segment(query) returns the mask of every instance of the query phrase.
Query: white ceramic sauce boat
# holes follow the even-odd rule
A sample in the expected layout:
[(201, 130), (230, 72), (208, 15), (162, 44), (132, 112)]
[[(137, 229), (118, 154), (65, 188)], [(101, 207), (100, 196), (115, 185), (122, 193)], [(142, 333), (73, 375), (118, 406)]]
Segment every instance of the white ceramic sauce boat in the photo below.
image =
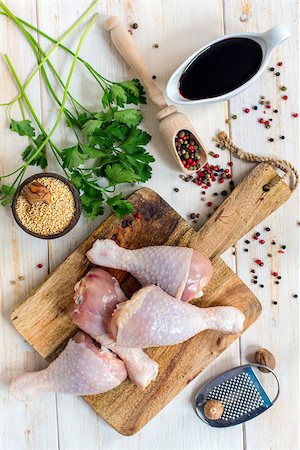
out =
[[(262, 33), (253, 33), (249, 32), (226, 35), (212, 41), (201, 48), (194, 53), (188, 58), (174, 71), (169, 80), (166, 87), (166, 94), (170, 101), (176, 104), (194, 104), (225, 101), (248, 88), (261, 74), (267, 65), (271, 54), (275, 47), (277, 46), (289, 37), (290, 37), (290, 32), (286, 25), (280, 24)], [(179, 81), (182, 74), (188, 65), (201, 53), (212, 45), (223, 40), (235, 37), (250, 38), (259, 44), (262, 50), (262, 59), (259, 70), (246, 82), (237, 88), (229, 92), (219, 96), (195, 100), (188, 99), (182, 96), (179, 91)]]

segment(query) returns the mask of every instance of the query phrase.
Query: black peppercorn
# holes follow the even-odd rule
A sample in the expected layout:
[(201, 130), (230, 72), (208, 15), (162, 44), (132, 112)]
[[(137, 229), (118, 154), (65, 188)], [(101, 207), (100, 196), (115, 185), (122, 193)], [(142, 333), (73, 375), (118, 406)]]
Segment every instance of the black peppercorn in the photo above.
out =
[(275, 74), (276, 76), (280, 76), (280, 72), (276, 72)]
[(179, 188), (174, 188), (175, 193), (176, 192), (179, 192)]
[(221, 192), (222, 197), (223, 196), (227, 196), (227, 190), (226, 192), (225, 190)]
[(138, 28), (138, 24), (137, 23), (133, 23), (132, 26), (133, 29), (137, 29)]
[(283, 135), (279, 137), (281, 138), (280, 139), (284, 140), (285, 138), (285, 136)]
[(218, 193), (216, 192), (212, 195), (217, 196), (218, 196)]
[(271, 302), (275, 305), (277, 305), (279, 303), (276, 301)]
[(255, 269), (251, 269), (251, 273), (255, 273)]
[(286, 245), (282, 245), (281, 247), (282, 249), (286, 249)]
[(257, 106), (253, 106), (253, 109), (256, 110), (259, 108)]
[(258, 279), (258, 276), (255, 275), (253, 278), (256, 279)]
[(272, 245), (276, 245), (276, 242), (274, 241), (271, 242)]
[(190, 219), (195, 219), (196, 218), (196, 214), (195, 213), (191, 213), (190, 215)]
[(257, 284), (258, 283), (257, 280), (253, 280), (253, 284)]
[(269, 138), (270, 143), (271, 142), (274, 142), (274, 138)]
[(298, 296), (299, 295), (295, 294), (294, 293), (293, 298), (298, 298)]
[(264, 285), (262, 284), (259, 286), (262, 288), (264, 288)]
[(260, 236), (260, 233), (258, 232), (255, 233), (256, 236)]
[[(270, 67), (269, 71), (270, 70), (272, 72), (276, 69), (274, 67)], [(262, 98), (262, 97), (261, 96), (261, 98)]]
[(278, 286), (279, 282), (280, 281), (275, 281), (275, 285), (276, 283)]
[(276, 109), (275, 108), (273, 112), (275, 113), (278, 113), (278, 110)]
[(154, 76), (153, 74), (152, 79), (156, 79), (157, 78), (155, 74)]
[(247, 244), (250, 244), (250, 241), (249, 240), (245, 240), (246, 245)]
[(271, 228), (267, 227), (266, 226), (265, 231), (269, 232), (271, 230), (269, 229)]
[(279, 280), (283, 278), (281, 276), (277, 276), (277, 280), (278, 278)]
[(246, 248), (243, 250), (246, 252), (248, 252), (248, 249)]

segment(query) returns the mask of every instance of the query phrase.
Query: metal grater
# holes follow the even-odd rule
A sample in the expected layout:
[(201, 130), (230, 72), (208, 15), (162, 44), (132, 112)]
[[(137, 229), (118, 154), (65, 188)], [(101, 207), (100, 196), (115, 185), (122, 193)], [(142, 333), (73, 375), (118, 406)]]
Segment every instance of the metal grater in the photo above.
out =
[[(211, 426), (216, 427), (226, 427), (236, 425), (252, 419), (270, 408), (278, 398), (280, 389), (279, 381), (275, 373), (269, 367), (258, 364), (247, 364), (229, 370), (218, 376), (203, 386), (197, 394), (195, 399), (196, 403), (196, 412), (200, 419)], [(268, 369), (275, 379), (277, 383), (277, 393), (274, 399), (271, 401), (255, 373), (252, 367), (262, 367)], [(211, 420), (206, 417), (204, 413), (204, 406), (207, 401), (212, 399), (219, 400), (222, 404), (224, 408), (222, 416), (216, 420)]]

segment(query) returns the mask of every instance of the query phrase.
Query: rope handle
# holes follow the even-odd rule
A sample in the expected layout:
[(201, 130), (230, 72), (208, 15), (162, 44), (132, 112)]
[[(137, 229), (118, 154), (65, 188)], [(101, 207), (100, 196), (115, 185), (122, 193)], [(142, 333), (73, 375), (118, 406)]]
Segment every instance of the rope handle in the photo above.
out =
[(236, 146), (228, 135), (223, 131), (218, 133), (216, 138), (213, 139), (222, 147), (226, 148), (237, 156), (238, 159), (243, 160), (250, 162), (257, 162), (268, 163), (284, 172), (284, 176), (279, 179), (281, 180), (276, 179), (272, 182), (264, 186), (264, 191), (268, 191), (275, 185), (280, 181), (284, 181), (292, 175), (294, 176), (291, 188), (292, 193), (296, 188), (299, 182), (299, 174), (297, 170), (289, 161), (283, 160), (267, 157), (262, 156), (258, 156), (248, 152), (246, 152)]

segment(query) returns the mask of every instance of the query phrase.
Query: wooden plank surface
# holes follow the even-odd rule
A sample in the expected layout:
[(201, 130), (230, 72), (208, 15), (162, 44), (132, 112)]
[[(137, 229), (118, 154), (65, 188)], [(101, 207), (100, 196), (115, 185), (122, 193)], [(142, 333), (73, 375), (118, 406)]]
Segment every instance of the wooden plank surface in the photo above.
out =
[[(253, 450), (269, 448), (276, 450), (299, 448), (299, 419), (298, 406), (294, 404), (292, 416), (289, 411), (282, 413), (282, 407), (288, 408), (288, 402), (284, 402), (254, 421), (241, 426), (224, 430), (213, 430), (199, 422), (191, 407), (191, 401), (199, 383), (241, 362), (258, 346), (263, 345), (273, 350), (278, 359), (277, 366), (285, 385), (283, 399), (297, 399), (294, 380), (299, 377), (297, 336), (299, 312), (298, 303), (290, 298), (290, 291), (299, 291), (299, 230), (296, 225), (299, 215), (299, 193), (295, 193), (288, 204), (267, 221), (277, 238), (288, 245), (287, 259), (272, 259), (272, 267), (279, 266), (284, 276), (280, 285), (276, 286), (269, 281), (268, 270), (264, 273), (265, 288), (261, 289), (250, 283), (250, 263), (254, 257), (265, 257), (265, 248), (250, 247), (250, 257), (243, 252), (243, 241), (235, 248), (236, 256), (229, 250), (225, 258), (262, 301), (264, 313), (258, 324), (243, 336), (241, 348), (237, 341), (213, 364), (169, 405), (138, 435), (128, 438), (121, 437), (102, 422), (82, 400), (74, 397), (57, 396), (55, 409), (54, 396), (26, 405), (14, 402), (7, 394), (7, 381), (26, 366), (27, 356), (30, 369), (42, 367), (42, 361), (12, 330), (7, 320), (15, 304), (43, 279), (48, 268), (47, 255), (41, 242), (33, 240), (13, 227), (11, 215), (1, 213), (1, 285), (1, 317), (0, 338), (3, 343), (1, 363), (2, 385), (1, 401), (6, 405), (1, 410), (0, 428), (4, 450), (39, 450), (58, 448), (66, 450), (130, 450), (208, 449)], [(229, 0), (184, 1), (170, 0), (121, 1), (103, 0), (97, 10), (105, 16), (101, 17), (95, 34), (83, 49), (83, 55), (107, 75), (119, 79), (133, 75), (120, 58), (114, 52), (101, 26), (107, 15), (118, 14), (126, 23), (139, 22), (139, 28), (133, 36), (162, 88), (169, 76), (179, 63), (200, 46), (223, 33), (241, 30), (262, 31), (273, 24), (283, 21), (293, 30), (293, 37), (280, 47), (278, 55), (285, 63), (284, 74), (291, 102), (285, 105), (298, 111), (298, 32), (299, 2), (292, 0), (259, 1)], [(185, 218), (194, 210), (202, 214), (196, 228), (206, 220), (207, 209), (201, 201), (197, 187), (181, 182), (171, 157), (162, 145), (156, 127), (155, 108), (148, 104), (145, 108), (145, 128), (154, 136), (150, 147), (156, 158), (153, 177), (149, 184), (161, 195)], [(88, 0), (61, 1), (9, 0), (8, 7), (58, 37), (89, 4)], [(182, 109), (189, 117), (208, 148), (214, 150), (211, 138), (217, 129), (226, 129), (227, 103), (186, 107)], [(0, 18), (1, 51), (6, 51), (18, 65), (18, 71), (25, 76), (31, 69), (26, 65), (33, 60), (29, 49), (18, 36), (14, 27)], [(237, 121), (231, 124), (236, 142), (246, 149), (263, 153), (267, 151), (264, 130), (257, 127), (254, 117), (249, 115), (246, 121)], [(299, 165), (298, 138), (299, 132), (298, 121), (291, 122), (289, 115), (280, 113), (279, 129), (286, 133), (286, 141), (275, 141), (269, 152), (286, 158)], [(50, 270), (57, 266), (97, 224), (83, 220), (64, 241), (51, 244), (49, 251)], [(274, 84), (267, 71), (250, 89), (229, 103), (232, 112), (243, 118), (242, 107), (260, 95), (274, 96)], [(4, 111), (1, 111), (1, 130), (0, 157), (1, 171), (12, 169), (15, 163), (13, 135), (8, 130)], [(6, 100), (14, 93), (13, 84), (1, 60), (1, 99)], [(90, 103), (96, 105), (93, 83), (83, 83), (79, 76), (74, 88), (84, 100), (88, 88)], [(234, 159), (234, 177), (237, 181), (246, 174), (251, 167)], [(8, 281), (15, 276), (12, 271), (25, 273), (25, 282), (10, 286)], [(18, 253), (14, 258), (12, 267), (13, 238), (16, 234)], [(220, 152), (220, 162), (224, 167), (229, 157), (227, 152)], [(247, 22), (240, 22), (240, 15), (251, 9)], [(50, 105), (43, 103), (43, 111), (48, 122)], [(43, 270), (35, 270), (35, 262), (44, 262)], [(65, 135), (55, 137), (58, 144), (65, 141)], [(65, 60), (57, 56), (61, 70), (65, 65)], [(273, 299), (280, 299), (279, 308), (270, 303)], [(33, 88), (31, 98), (35, 100), (38, 90)], [(159, 42), (159, 50), (152, 47), (154, 42)], [(172, 189), (177, 186), (181, 189), (177, 195)], [(76, 411), (72, 416), (65, 412)]]

